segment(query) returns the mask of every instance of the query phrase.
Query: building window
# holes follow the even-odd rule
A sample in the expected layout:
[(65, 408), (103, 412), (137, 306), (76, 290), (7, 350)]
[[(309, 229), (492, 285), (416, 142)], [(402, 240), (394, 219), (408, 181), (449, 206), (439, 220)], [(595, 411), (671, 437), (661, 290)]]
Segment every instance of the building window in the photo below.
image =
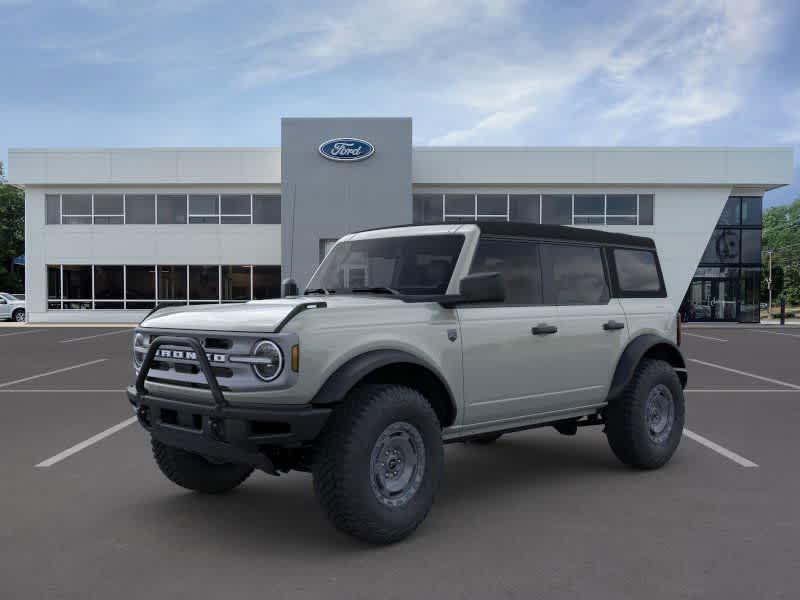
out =
[(508, 194), (477, 194), (477, 220), (508, 221)]
[(93, 220), (94, 224), (124, 224), (124, 199), (122, 194), (95, 194), (93, 197)]
[(184, 194), (159, 194), (157, 197), (157, 220), (158, 224), (185, 224), (187, 221), (187, 196)]
[(418, 224), (430, 224), (443, 222), (444, 215), (443, 204), (443, 194), (414, 194), (413, 199), (413, 223)]
[(638, 225), (654, 225), (654, 195), (650, 194), (638, 194)]
[(253, 197), (253, 224), (281, 224), (281, 196), (273, 194), (270, 195), (256, 194)]
[(91, 194), (63, 194), (61, 207), (62, 217), (62, 224), (92, 224), (92, 198)]
[(159, 303), (164, 303), (185, 304), (188, 298), (187, 293), (187, 265), (174, 266), (168, 265), (158, 265), (158, 293)]
[(762, 227), (762, 197), (743, 197), (741, 200), (741, 222), (743, 226), (749, 226)]
[(223, 224), (251, 224), (251, 196), (248, 194), (223, 194), (221, 197), (221, 213), (220, 222)]
[(196, 224), (219, 224), (219, 197), (215, 194), (197, 194), (189, 196), (189, 223)]
[(596, 224), (601, 225), (605, 224), (605, 198), (603, 194), (595, 195), (575, 195), (573, 202), (573, 224)]
[(155, 224), (155, 194), (126, 194), (125, 199), (125, 224)]
[(637, 195), (631, 194), (623, 195), (606, 195), (606, 223), (609, 225), (636, 225), (638, 212), (637, 205)]
[(46, 204), (46, 224), (61, 224), (61, 196), (58, 194), (46, 194), (45, 198)]
[(572, 195), (542, 195), (542, 207), (541, 222), (544, 224), (556, 224), (567, 225), (572, 224)]
[(157, 305), (186, 305), (190, 303), (242, 302), (251, 300), (280, 297), (280, 266), (271, 265), (125, 265), (47, 265), (48, 310), (71, 309), (95, 309), (102, 310), (117, 309), (140, 310), (151, 309)]
[(221, 268), (222, 290), (222, 301), (247, 301), (251, 299), (251, 266), (224, 266)]
[(473, 194), (446, 194), (444, 197), (444, 222), (475, 222), (477, 217), (476, 208), (476, 196)]
[(253, 299), (263, 299), (280, 297), (280, 266), (253, 266)]
[(509, 220), (514, 222), (531, 223), (537, 224), (540, 223), (540, 196), (537, 194), (511, 194), (509, 197)]
[(99, 309), (124, 309), (124, 266), (95, 265), (93, 268), (94, 272), (94, 308)]

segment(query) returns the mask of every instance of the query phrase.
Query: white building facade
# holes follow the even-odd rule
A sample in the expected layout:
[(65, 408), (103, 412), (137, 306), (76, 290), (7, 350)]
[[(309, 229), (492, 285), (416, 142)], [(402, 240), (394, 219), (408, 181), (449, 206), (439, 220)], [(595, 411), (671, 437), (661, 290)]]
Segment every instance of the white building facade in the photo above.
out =
[[(744, 290), (745, 263), (752, 263), (755, 209), (760, 223), (760, 198), (768, 190), (792, 182), (792, 149), (780, 148), (447, 148), (411, 146), (411, 119), (283, 119), (281, 148), (79, 149), (16, 149), (9, 152), (9, 178), (26, 189), (26, 296), (29, 322), (136, 322), (156, 305), (232, 302), (278, 296), (282, 278), (294, 277), (302, 286), (332, 242), (349, 231), (396, 224), (501, 220), (574, 225), (653, 237), (660, 253), (668, 295), (676, 305), (696, 286), (692, 281), (698, 264), (738, 270), (737, 280), (725, 279), (729, 289)], [(328, 160), (319, 145), (334, 138), (365, 140), (375, 151), (364, 160)], [(722, 311), (729, 321), (746, 314), (751, 301), (737, 295), (735, 312)], [(728, 224), (722, 243), (714, 229), (735, 208), (739, 225)], [(715, 259), (708, 240), (721, 252)], [(712, 276), (708, 289), (719, 290)], [(729, 246), (738, 243), (735, 260)]]

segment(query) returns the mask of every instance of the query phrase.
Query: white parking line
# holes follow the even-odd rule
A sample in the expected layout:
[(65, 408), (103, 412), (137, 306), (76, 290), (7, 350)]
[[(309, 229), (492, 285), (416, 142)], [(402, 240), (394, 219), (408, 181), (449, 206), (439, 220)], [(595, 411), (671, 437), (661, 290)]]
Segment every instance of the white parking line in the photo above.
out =
[(44, 377), (92, 365), (106, 361), (106, 358), (102, 358), (71, 366), (23, 378), (2, 383), (0, 383), (0, 388), (2, 388), (21, 383)]
[(739, 370), (728, 367), (691, 358), (687, 360), (692, 362), (726, 371), (764, 381), (798, 390), (800, 390), (800, 385), (790, 383)]
[(96, 338), (124, 333), (128, 333), (134, 330), (130, 329), (122, 329), (124, 330), (117, 331), (107, 332), (99, 334), (69, 339), (61, 340), (60, 343), (68, 343), (81, 341), (88, 340)]
[(757, 464), (732, 451), (727, 449), (712, 441), (688, 429), (684, 428), (683, 432), (687, 437), (727, 458), (743, 467), (752, 468), (758, 467)]
[(137, 417), (134, 416), (111, 427), (71, 447), (35, 465), (36, 467), (41, 468), (49, 467), (90, 446), (115, 433), (121, 430), (137, 421)]
[(775, 335), (785, 336), (797, 338), (800, 338), (800, 335), (774, 331), (770, 330), (749, 329), (749, 331), (760, 333), (765, 333)]
[(0, 334), (0, 337), (5, 337), (10, 336), (21, 335), (37, 333), (43, 332), (45, 330), (27, 330), (23, 331), (8, 333), (4, 333)]
[(710, 336), (696, 334), (683, 331), (681, 335), (687, 336), (710, 340), (720, 342), (726, 342), (729, 340)]

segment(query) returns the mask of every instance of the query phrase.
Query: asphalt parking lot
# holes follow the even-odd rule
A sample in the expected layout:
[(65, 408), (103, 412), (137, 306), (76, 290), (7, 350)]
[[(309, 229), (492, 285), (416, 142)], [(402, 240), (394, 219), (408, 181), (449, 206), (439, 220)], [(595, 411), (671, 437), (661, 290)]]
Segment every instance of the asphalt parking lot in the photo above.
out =
[(695, 328), (687, 331), (682, 348), (689, 361), (686, 435), (670, 465), (657, 472), (633, 472), (616, 461), (599, 429), (584, 428), (574, 437), (563, 437), (550, 428), (508, 435), (491, 447), (449, 444), (446, 451), (446, 474), (434, 510), (413, 537), (392, 547), (374, 548), (340, 535), (326, 522), (316, 504), (309, 474), (295, 473), (277, 478), (258, 473), (229, 495), (210, 497), (185, 491), (165, 480), (152, 461), (146, 435), (133, 420), (123, 389), (131, 380), (130, 329), (49, 327), (0, 328), (0, 452), (0, 597), (11, 598), (363, 598), (796, 598), (800, 582), (800, 529), (797, 428), (800, 423), (800, 329)]

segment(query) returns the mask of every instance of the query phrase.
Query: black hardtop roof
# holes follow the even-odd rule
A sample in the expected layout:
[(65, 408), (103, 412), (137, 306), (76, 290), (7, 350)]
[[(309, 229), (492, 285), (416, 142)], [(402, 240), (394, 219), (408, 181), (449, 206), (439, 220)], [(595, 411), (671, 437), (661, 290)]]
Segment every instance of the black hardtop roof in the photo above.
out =
[(480, 228), (482, 234), (512, 237), (524, 237), (611, 245), (641, 247), (651, 249), (655, 249), (655, 243), (651, 238), (611, 232), (587, 228), (558, 225), (545, 225), (526, 223), (504, 222), (480, 222), (476, 225)]
[[(464, 223), (460, 225), (477, 225), (482, 234), (509, 237), (519, 237), (578, 242), (655, 249), (655, 243), (651, 238), (640, 236), (610, 232), (594, 229), (561, 225), (545, 225), (517, 222), (488, 222)], [(394, 226), (364, 229), (353, 233), (410, 227), (423, 227), (427, 225), (415, 224), (405, 224)], [(449, 225), (457, 228), (458, 223), (443, 223), (435, 225)]]

